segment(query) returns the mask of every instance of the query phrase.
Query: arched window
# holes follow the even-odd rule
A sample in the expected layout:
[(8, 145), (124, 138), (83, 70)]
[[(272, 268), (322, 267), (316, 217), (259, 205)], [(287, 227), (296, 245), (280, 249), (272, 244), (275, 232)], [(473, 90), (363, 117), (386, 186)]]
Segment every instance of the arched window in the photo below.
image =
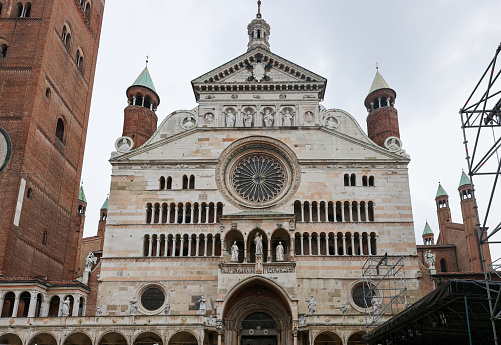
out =
[(47, 231), (45, 231), (43, 232), (42, 245), (45, 246), (46, 246), (47, 242)]
[(45, 92), (45, 97), (48, 99), (50, 99), (51, 95), (51, 89), (49, 88), (47, 88)]
[(82, 71), (83, 69), (83, 64), (84, 66), (83, 60), (84, 62), (83, 54), (80, 49), (78, 49), (76, 55), (76, 57), (75, 62), (78, 68)]
[(137, 96), (136, 97), (135, 105), (140, 106), (144, 105), (143, 104), (143, 97), (139, 95)]
[(24, 7), (24, 10), (23, 17), (27, 17), (26, 18), (30, 17), (31, 7), (31, 3), (29, 2), (27, 2)]
[(64, 25), (63, 28), (61, 38), (65, 46), (69, 47), (71, 42), (71, 34), (67, 25)]
[(193, 175), (191, 175), (189, 181), (189, 189), (195, 189), (195, 176)]
[(151, 103), (149, 98), (147, 97), (144, 98), (144, 102), (143, 106), (146, 108), (150, 109), (151, 107)]
[(350, 181), (349, 180), (349, 176), (348, 174), (344, 174), (344, 186), (349, 186)]
[(260, 39), (261, 37), (261, 30), (257, 30), (257, 38)]
[(165, 189), (165, 178), (162, 176), (160, 179), (160, 184), (159, 188), (161, 189)]
[(166, 189), (172, 189), (172, 177), (169, 176), (167, 179), (166, 185)]
[(375, 185), (374, 182), (374, 176), (370, 176), (369, 179), (369, 186), (373, 186)]
[(16, 16), (14, 17), (22, 17), (24, 10), (23, 5), (19, 2), (17, 3), (16, 3), (14, 15)]
[(2, 4), (2, 3), (0, 3), (0, 14), (1, 16)]
[(183, 179), (182, 189), (188, 189), (188, 178), (186, 174), (185, 176), (184, 174)]
[(445, 259), (443, 257), (440, 261), (441, 272), (447, 272), (447, 264)]
[(30, 188), (27, 189), (26, 197), (29, 199), (33, 198), (32, 197), (32, 189)]
[(85, 16), (86, 18), (90, 18), (91, 8), (91, 6), (89, 2), (85, 5)]
[(362, 185), (364, 186), (368, 186), (368, 180), (367, 176), (363, 176), (362, 179)]
[(349, 185), (353, 186), (356, 186), (356, 176), (355, 174), (351, 174), (350, 182), (351, 184)]
[(0, 44), (0, 58), (6, 58), (7, 56), (7, 50), (8, 48), (6, 44), (2, 44), (1, 46)]
[(56, 133), (56, 138), (62, 143), (63, 143), (65, 127), (63, 119), (59, 118), (57, 122)]

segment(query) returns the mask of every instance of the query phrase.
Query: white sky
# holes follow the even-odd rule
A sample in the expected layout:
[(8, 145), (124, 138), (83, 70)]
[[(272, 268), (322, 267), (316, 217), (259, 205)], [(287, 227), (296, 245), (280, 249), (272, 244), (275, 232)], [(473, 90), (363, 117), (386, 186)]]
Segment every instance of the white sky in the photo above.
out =
[[(466, 165), (459, 111), (492, 58), (501, 39), (499, 20), (501, 1), (436, 0), (418, 1), (403, 1), (263, 0), (262, 15), (271, 27), (271, 51), (328, 79), (324, 104), (326, 108), (340, 108), (352, 114), (366, 131), (366, 113), (363, 103), (375, 75), (375, 63), (379, 63), (381, 73), (387, 82), (397, 93), (396, 106), (399, 112), (400, 132), (404, 147), (412, 159), (409, 168), (411, 193), (417, 242), (422, 244), (421, 235), (427, 219), (438, 238), (438, 228), (434, 198), (440, 180), (449, 195), (453, 221), (462, 222), (457, 188), (462, 170)], [(174, 110), (195, 108), (196, 104), (190, 81), (210, 70), (244, 53), (247, 48), (247, 25), (255, 17), (257, 6), (255, 0), (127, 0), (110, 1), (106, 3), (93, 95), (82, 178), (88, 203), (84, 236), (96, 235), (100, 208), (109, 190), (111, 167), (108, 161), (116, 139), (122, 135), (124, 109), (126, 105), (125, 92), (144, 68), (146, 54), (150, 56), (149, 69), (161, 101), (157, 113), (160, 122)], [(477, 179), (477, 198), (482, 212), (490, 191), (489, 180)], [(496, 213), (488, 225), (492, 227), (501, 220)]]

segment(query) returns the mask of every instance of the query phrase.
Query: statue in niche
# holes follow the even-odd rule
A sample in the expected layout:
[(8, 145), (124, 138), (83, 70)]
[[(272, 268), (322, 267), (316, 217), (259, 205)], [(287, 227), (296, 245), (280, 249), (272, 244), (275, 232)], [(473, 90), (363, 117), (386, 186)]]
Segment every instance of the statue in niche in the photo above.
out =
[(284, 248), (281, 242), (282, 241), (280, 241), (276, 248), (276, 260), (279, 261), (284, 261)]
[(130, 303), (130, 315), (134, 317), (135, 316), (137, 315), (138, 310), (138, 306), (137, 301), (135, 297), (134, 296)]
[(244, 117), (244, 126), (247, 127), (252, 127), (253, 119), (253, 115), (250, 110), (247, 110), (247, 111)]
[(234, 114), (232, 109), (231, 108), (227, 110), (227, 113), (223, 112), (224, 115), (226, 119), (226, 127), (234, 127), (235, 121), (235, 114)]
[(261, 235), (259, 234), (254, 240), (256, 246), (255, 253), (257, 255), (263, 255), (263, 240)]
[(326, 127), (333, 129), (338, 127), (339, 123), (338, 123), (337, 119), (332, 116), (330, 116), (326, 119), (325, 123)]
[(231, 262), (238, 262), (238, 258), (239, 250), (237, 245), (235, 240), (234, 243), (231, 248)]
[(70, 304), (71, 302), (69, 297), (66, 297), (64, 301), (63, 300), (61, 315), (63, 317), (67, 317), (69, 316)]
[(187, 129), (191, 128), (195, 125), (195, 121), (194, 120), (190, 115), (183, 120), (183, 126)]
[(313, 297), (313, 295), (309, 295), (311, 296), (305, 301), (308, 303), (308, 314), (312, 315), (313, 314), (316, 312), (316, 303)]
[(299, 322), (301, 326), (307, 325), (306, 324), (306, 319), (304, 315), (301, 315), (299, 318)]
[(206, 301), (204, 297), (205, 296), (200, 296), (202, 297), (198, 300), (199, 306), (198, 316), (199, 315), (205, 315), (206, 313)]
[(305, 121), (311, 123), (309, 122), (313, 122), (314, 118), (314, 116), (313, 112), (309, 111), (307, 111), (304, 115), (304, 117)]
[(431, 250), (429, 250), (425, 252), (425, 260), (428, 265), (429, 269), (435, 269), (436, 254), (432, 253)]
[(265, 111), (264, 120), (265, 127), (270, 127), (273, 125), (274, 119), (274, 115), (270, 109), (268, 107)]
[(206, 123), (212, 123), (214, 119), (214, 114), (209, 112), (205, 114), (204, 119)]
[(288, 127), (292, 126), (293, 116), (294, 118), (294, 112), (292, 112), (288, 109), (285, 109), (285, 111), (283, 114), (283, 125), (284, 127)]

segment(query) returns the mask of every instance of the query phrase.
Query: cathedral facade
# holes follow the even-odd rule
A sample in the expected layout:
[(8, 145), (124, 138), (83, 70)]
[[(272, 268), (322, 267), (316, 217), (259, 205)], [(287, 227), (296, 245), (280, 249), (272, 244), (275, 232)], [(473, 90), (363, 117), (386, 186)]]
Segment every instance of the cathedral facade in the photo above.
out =
[[(324, 98), (326, 79), (271, 52), (269, 43), (270, 27), (259, 13), (248, 26), (248, 51), (236, 58), (193, 80), (192, 85), (198, 106), (191, 110), (173, 111), (158, 126), (156, 113), (160, 100), (147, 67), (127, 90), (128, 105), (125, 110), (123, 136), (118, 139), (110, 161), (113, 170), (107, 211), (102, 256), (98, 262), (89, 254), (81, 286), (74, 287), (85, 293), (85, 309), (79, 313), (74, 302), (59, 291), (59, 308), (52, 319), (46, 313), (25, 322), (12, 318), (14, 331), (6, 331), (8, 317), (0, 319), (0, 343), (39, 344), (163, 344), (252, 345), (361, 344), (360, 339), (365, 330), (365, 308), (376, 311), (384, 299), (375, 286), (373, 299), (367, 299), (361, 268), (370, 257), (402, 257), (405, 263), (407, 304), (420, 298), (419, 268), (414, 233), (408, 175), (409, 157), (402, 148), (395, 105), (396, 94), (377, 72), (364, 104), (368, 112), (366, 133), (350, 114), (340, 109), (325, 109), (320, 103)], [(390, 313), (381, 312), (381, 321), (390, 318)]]

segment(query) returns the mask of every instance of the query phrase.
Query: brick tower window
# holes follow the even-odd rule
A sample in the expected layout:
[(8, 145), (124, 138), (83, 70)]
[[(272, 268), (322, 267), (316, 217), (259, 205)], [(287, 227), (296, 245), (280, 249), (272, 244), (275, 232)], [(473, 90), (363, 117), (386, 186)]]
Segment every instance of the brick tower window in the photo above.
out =
[(83, 71), (84, 61), (83, 53), (82, 53), (80, 49), (78, 49), (77, 52), (75, 62), (77, 66), (80, 70), (81, 71)]
[(3, 6), (1, 2), (0, 4), (0, 14), (1, 16), (2, 6)]
[(5, 58), (7, 55), (7, 48), (8, 48), (6, 44), (2, 44), (1, 46), (0, 44), (0, 58)]
[(31, 8), (31, 4), (32, 3), (28, 2), (23, 6), (19, 1), (16, 5), (15, 16), (21, 18), (27, 17), (26, 18), (30, 17)]
[(29, 199), (33, 198), (32, 197), (32, 189), (30, 188), (27, 189), (26, 197)]
[(50, 99), (51, 95), (51, 89), (49, 88), (47, 88), (45, 92), (45, 97), (48, 99)]
[(85, 16), (86, 18), (90, 18), (91, 8), (91, 6), (89, 2), (85, 5), (85, 12), (84, 10)]
[(67, 25), (65, 24), (63, 27), (61, 38), (65, 46), (66, 45), (68, 47), (70, 46), (71, 40), (71, 34)]
[(45, 246), (47, 245), (47, 233), (48, 232), (44, 231), (42, 241), (42, 245)]
[(56, 138), (62, 143), (63, 143), (64, 135), (65, 128), (63, 119), (59, 118), (57, 122), (56, 133)]

